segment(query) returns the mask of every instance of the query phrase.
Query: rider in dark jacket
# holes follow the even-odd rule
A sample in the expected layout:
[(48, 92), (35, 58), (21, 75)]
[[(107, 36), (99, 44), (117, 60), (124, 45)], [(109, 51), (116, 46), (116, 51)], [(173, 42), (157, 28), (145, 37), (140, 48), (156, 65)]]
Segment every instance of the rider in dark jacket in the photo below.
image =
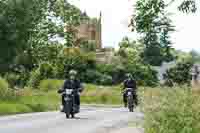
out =
[[(59, 91), (58, 89), (58, 93), (61, 93), (62, 92), (66, 89), (72, 89), (76, 90), (74, 91), (75, 93), (74, 98), (75, 96), (75, 104), (79, 106), (80, 106), (80, 92), (84, 91), (83, 90), (83, 87), (80, 81), (76, 78), (77, 72), (73, 70), (72, 69), (69, 73), (69, 77), (70, 75), (69, 79), (66, 79), (63, 86)], [(65, 103), (64, 98), (64, 96), (62, 96), (62, 110), (60, 111), (63, 111), (63, 107)]]
[(133, 78), (131, 74), (127, 74), (127, 76), (126, 74), (127, 78), (123, 83), (123, 93), (124, 91), (123, 96), (124, 106), (127, 107), (127, 92), (125, 92), (125, 89), (128, 88), (132, 88), (133, 89), (132, 93), (133, 92), (134, 99), (136, 106), (138, 103), (138, 101), (136, 92), (137, 86), (136, 82)]

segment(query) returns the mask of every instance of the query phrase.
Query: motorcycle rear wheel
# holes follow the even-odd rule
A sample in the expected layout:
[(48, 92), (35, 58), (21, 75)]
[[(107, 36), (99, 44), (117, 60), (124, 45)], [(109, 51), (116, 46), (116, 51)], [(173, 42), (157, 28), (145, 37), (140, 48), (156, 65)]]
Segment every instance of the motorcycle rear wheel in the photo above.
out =
[(128, 97), (127, 101), (128, 99), (128, 108), (130, 112), (133, 112), (134, 111), (134, 107), (133, 98), (132, 96)]

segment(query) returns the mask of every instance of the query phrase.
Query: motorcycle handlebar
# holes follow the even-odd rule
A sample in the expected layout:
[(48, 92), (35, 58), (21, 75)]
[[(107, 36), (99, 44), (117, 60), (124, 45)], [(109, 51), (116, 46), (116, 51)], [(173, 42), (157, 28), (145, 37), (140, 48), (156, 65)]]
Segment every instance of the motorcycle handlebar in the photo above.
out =
[[(60, 94), (66, 94), (65, 89), (59, 89), (58, 92)], [(82, 90), (80, 87), (78, 90), (73, 89), (73, 93), (77, 91), (78, 95), (79, 94), (83, 91)]]

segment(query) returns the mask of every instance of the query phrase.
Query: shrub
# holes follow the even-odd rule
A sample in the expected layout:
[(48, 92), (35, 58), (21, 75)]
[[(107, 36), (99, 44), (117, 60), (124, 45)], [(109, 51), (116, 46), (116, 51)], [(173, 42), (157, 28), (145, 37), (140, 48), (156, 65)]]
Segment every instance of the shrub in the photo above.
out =
[(39, 68), (39, 71), (41, 75), (42, 79), (47, 78), (54, 78), (55, 74), (55, 71), (53, 66), (51, 66), (53, 65), (47, 62), (44, 62), (40, 64), (38, 70)]
[(78, 48), (65, 48), (57, 61), (55, 65), (56, 67), (56, 76), (60, 78), (64, 78), (69, 76), (68, 75), (69, 70), (73, 69), (78, 71), (81, 79), (84, 79), (84, 77), (86, 70), (90, 69), (94, 69), (96, 64), (95, 63), (95, 53), (90, 52), (88, 53), (82, 51)]
[(149, 89), (144, 90), (142, 96), (144, 101), (143, 102), (144, 111), (145, 115), (145, 132), (150, 133), (199, 133), (200, 127), (199, 123), (200, 119), (200, 115), (199, 112), (200, 108), (199, 103), (200, 101), (199, 94), (193, 94), (185, 87), (179, 87), (175, 88)]
[(32, 71), (30, 75), (30, 78), (28, 82), (28, 86), (32, 87), (33, 88), (38, 88), (39, 85), (41, 80), (50, 78), (54, 78), (55, 77), (55, 73), (56, 73), (52, 65), (48, 63), (44, 62), (45, 63), (41, 63), (38, 68)]
[(28, 86), (32, 87), (33, 88), (38, 88), (38, 86), (39, 84), (42, 79), (42, 77), (39, 70), (37, 69), (33, 71), (32, 71), (30, 75), (30, 78), (28, 82)]
[(46, 80), (42, 80), (40, 83), (39, 88), (44, 91), (48, 91), (55, 90), (55, 91), (62, 87), (63, 83), (63, 81), (62, 80), (58, 80), (48, 79)]
[(14, 73), (7, 73), (4, 77), (8, 82), (9, 83), (9, 87), (12, 88), (13, 88), (17, 85), (19, 85), (19, 75), (18, 75)]
[[(143, 63), (137, 63), (137, 64), (130, 62), (126, 62), (126, 63), (122, 65), (116, 64), (106, 64), (98, 65), (97, 68), (98, 71), (104, 74), (112, 77), (112, 83), (114, 84), (118, 84), (122, 82), (125, 78), (125, 74), (127, 73), (131, 73), (138, 82), (139, 85), (148, 86), (153, 86), (157, 85), (158, 82), (157, 73), (151, 66), (142, 64)], [(111, 84), (107, 84), (105, 85), (109, 85)]]
[(112, 63), (114, 64), (101, 64), (97, 65), (97, 71), (100, 71), (98, 72), (103, 73), (112, 77), (112, 82), (115, 84), (117, 84), (123, 81), (125, 77), (126, 71), (124, 66), (118, 64)]
[(97, 84), (98, 82), (101, 78), (102, 74), (100, 72), (93, 70), (89, 70), (91, 69), (87, 70), (83, 77), (84, 77), (82, 80), (87, 83), (93, 83)]
[(101, 75), (101, 78), (99, 82), (98, 80), (99, 84), (104, 85), (112, 85), (113, 81), (111, 76), (107, 75), (103, 74), (105, 75)]
[(191, 78), (191, 76), (190, 71), (193, 65), (194, 64), (190, 61), (180, 61), (182, 62), (178, 62), (176, 66), (168, 70), (167, 71), (163, 76), (164, 76), (166, 83), (166, 85), (170, 85), (171, 82), (172, 84), (175, 83), (180, 85), (185, 84), (190, 84)]
[(87, 83), (92, 83), (102, 85), (112, 85), (113, 81), (112, 77), (109, 75), (103, 74), (95, 70), (87, 70), (83, 77), (85, 77), (81, 80)]
[(0, 77), (0, 98), (2, 98), (6, 97), (7, 92), (8, 94), (8, 89), (9, 87), (8, 82), (4, 79)]

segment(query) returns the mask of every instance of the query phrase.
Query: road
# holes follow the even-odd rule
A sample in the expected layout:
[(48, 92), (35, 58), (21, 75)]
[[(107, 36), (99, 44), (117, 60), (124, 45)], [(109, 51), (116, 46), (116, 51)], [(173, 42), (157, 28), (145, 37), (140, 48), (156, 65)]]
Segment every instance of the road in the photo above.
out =
[(128, 126), (127, 125), (129, 121), (142, 119), (143, 115), (139, 112), (129, 113), (126, 109), (122, 108), (114, 108), (86, 107), (82, 107), (80, 113), (76, 115), (76, 119), (66, 119), (64, 114), (60, 112), (48, 112), (40, 113), (24, 114), (16, 115), (12, 116), (0, 117), (0, 133), (60, 133), (110, 133), (112, 130), (126, 126)]

